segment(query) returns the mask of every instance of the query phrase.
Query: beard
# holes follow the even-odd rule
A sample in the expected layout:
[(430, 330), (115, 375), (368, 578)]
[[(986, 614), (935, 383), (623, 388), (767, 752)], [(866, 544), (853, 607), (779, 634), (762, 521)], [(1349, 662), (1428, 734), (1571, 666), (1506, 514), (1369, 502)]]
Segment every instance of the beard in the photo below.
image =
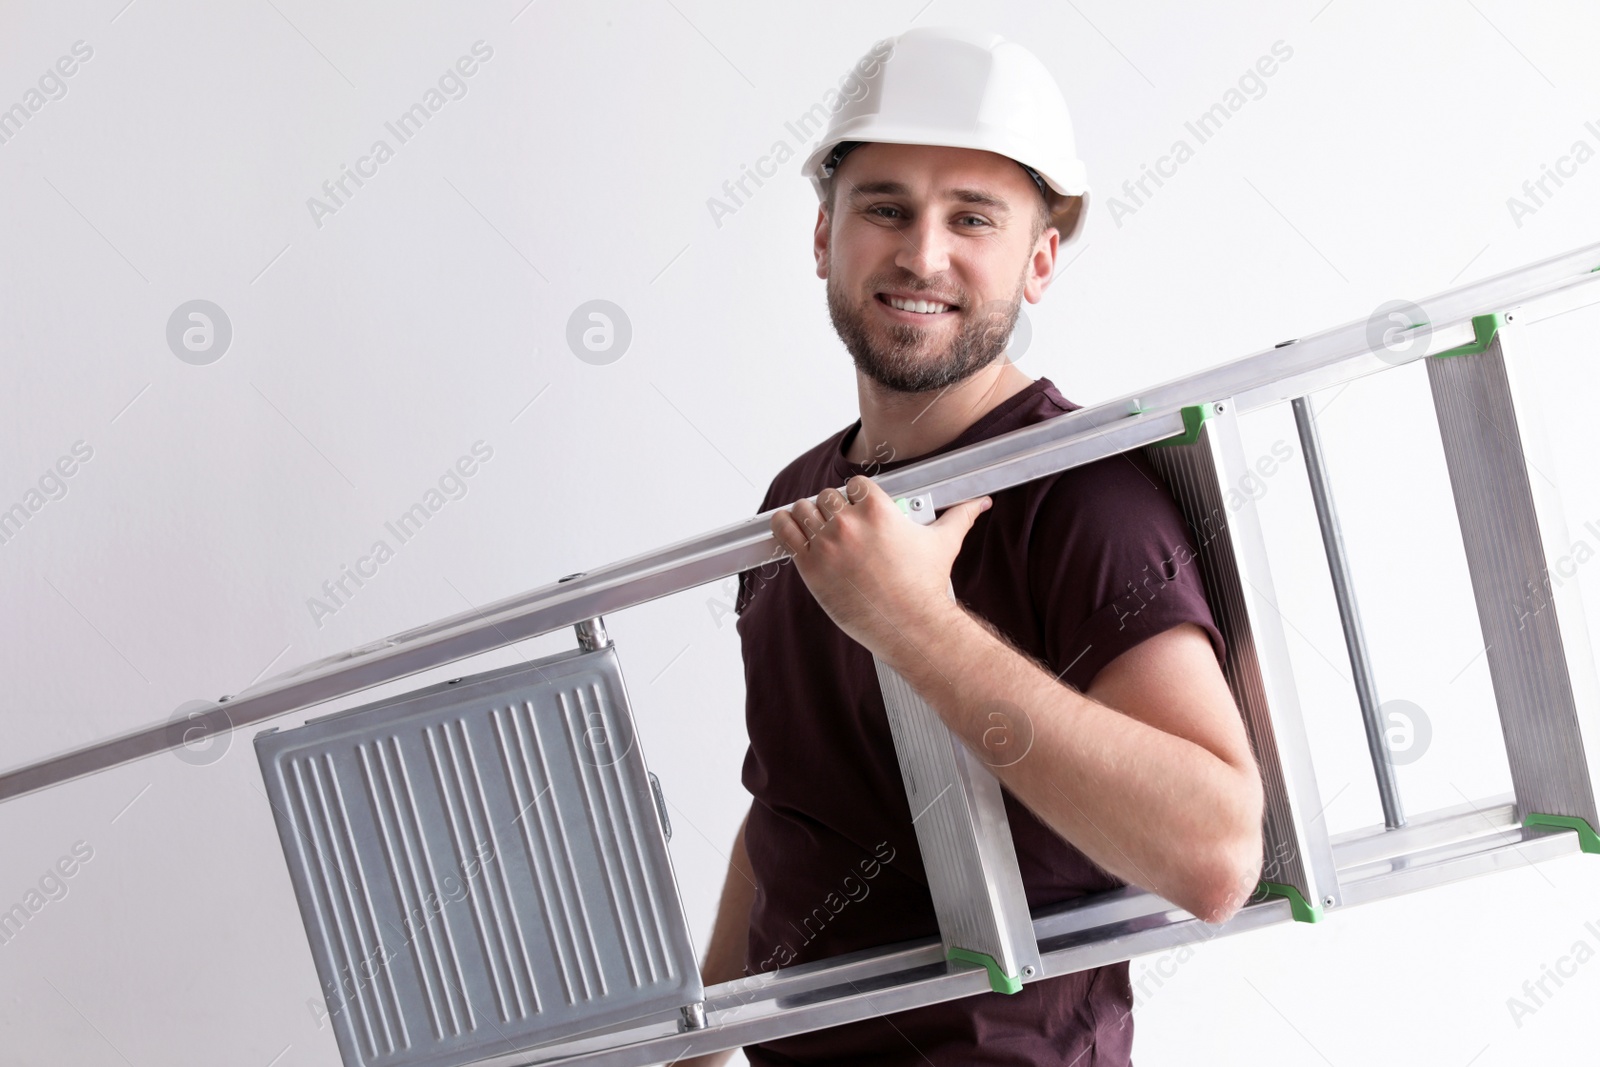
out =
[[(1005, 350), (1019, 314), (1024, 285), (1022, 278), (1010, 300), (993, 300), (975, 309), (959, 290), (952, 294), (960, 300), (958, 313), (962, 319), (955, 337), (941, 344), (931, 329), (910, 324), (871, 322), (877, 297), (869, 295), (857, 305), (850, 302), (830, 271), (827, 281), (827, 302), (832, 323), (859, 371), (886, 389), (913, 394), (946, 388), (965, 380), (997, 360)], [(911, 293), (934, 291), (933, 287), (904, 285), (899, 278), (873, 278), (866, 287), (869, 294), (892, 288)]]

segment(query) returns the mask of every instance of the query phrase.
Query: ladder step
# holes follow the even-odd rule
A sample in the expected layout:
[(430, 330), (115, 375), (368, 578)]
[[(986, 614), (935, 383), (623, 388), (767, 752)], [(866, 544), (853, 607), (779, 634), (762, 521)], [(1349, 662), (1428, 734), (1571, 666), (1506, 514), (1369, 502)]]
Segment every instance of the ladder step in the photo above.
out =
[(1487, 332), (1478, 351), (1429, 358), (1426, 364), (1492, 682), (1520, 817), (1540, 816), (1579, 820), (1592, 834), (1600, 828), (1600, 688), (1578, 585), (1551, 570), (1571, 547), (1559, 496), (1550, 478), (1555, 468), (1545, 436), (1536, 391), (1528, 386), (1529, 360), (1509, 361), (1504, 351), (1525, 337), (1509, 313), (1503, 328)]
[(1012, 994), (1038, 973), (1039, 956), (1001, 789), (993, 773), (949, 730), (937, 713), (899, 674), (874, 656), (882, 693), (946, 955), (951, 959), (986, 967), (993, 990)]

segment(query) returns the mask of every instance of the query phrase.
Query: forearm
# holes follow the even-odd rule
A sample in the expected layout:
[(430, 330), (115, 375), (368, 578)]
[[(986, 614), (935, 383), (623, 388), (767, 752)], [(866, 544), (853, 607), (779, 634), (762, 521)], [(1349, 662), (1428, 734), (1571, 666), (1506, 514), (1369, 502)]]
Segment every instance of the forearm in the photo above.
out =
[[(702, 981), (707, 987), (743, 977), (748, 939), (749, 919), (754, 896), (754, 881), (744, 843), (747, 814), (735, 836), (728, 869), (712, 933), (701, 968)], [(732, 1058), (732, 1049), (677, 1060), (676, 1067), (721, 1067)]]
[(755, 890), (755, 885), (744, 843), (747, 816), (741, 823), (734, 840), (728, 869), (713, 930), (701, 969), (702, 981), (708, 986), (744, 977), (750, 916)]
[(885, 658), (1030, 810), (1109, 873), (1160, 895), (1211, 922), (1232, 913), (1253, 886), (1261, 855), (1259, 789), (1253, 768), (1234, 767), (1203, 747), (1135, 719), (1069, 688), (964, 610), (954, 606), (905, 629)]

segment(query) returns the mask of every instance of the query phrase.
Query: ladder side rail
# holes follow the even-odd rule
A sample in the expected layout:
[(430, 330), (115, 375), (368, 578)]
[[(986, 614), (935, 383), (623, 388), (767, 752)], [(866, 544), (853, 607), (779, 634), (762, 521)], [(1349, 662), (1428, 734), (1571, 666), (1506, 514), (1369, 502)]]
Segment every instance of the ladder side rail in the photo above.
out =
[[(707, 1027), (697, 1032), (671, 1032), (671, 1023), (624, 1028), (481, 1062), (474, 1067), (637, 1067), (822, 1029), (987, 992), (981, 971), (947, 971), (937, 941), (929, 939), (743, 979), (707, 988)], [(1050, 916), (1034, 920), (1044, 978), (1054, 977), (1291, 921), (1290, 902), (1279, 898), (1250, 903), (1226, 923), (1212, 927), (1150, 894), (1136, 891), (1134, 899), (1092, 900), (1083, 911), (1102, 913), (1106, 921), (1075, 922), (1072, 914), (1056, 929)], [(1440, 845), (1418, 835), (1415, 848), (1377, 863), (1362, 855), (1339, 867), (1350, 878), (1346, 904), (1367, 903), (1575, 853), (1578, 844), (1572, 833), (1541, 828), (1495, 824), (1469, 841)], [(1412, 824), (1420, 828), (1433, 813), (1423, 813)], [(1411, 827), (1390, 833), (1413, 834)]]
[[(993, 995), (982, 970), (947, 970), (941, 961), (920, 968), (881, 977), (877, 981), (841, 983), (788, 998), (776, 982), (763, 997), (723, 1011), (709, 1009), (706, 1029), (692, 1032), (626, 1031), (477, 1062), (473, 1067), (574, 1067), (639, 1067), (836, 1026), (974, 995)], [(1289, 907), (1285, 901), (1273, 900), (1249, 906), (1220, 928), (1212, 928), (1181, 910), (1113, 923), (1090, 934), (1069, 936), (1063, 944), (1045, 946), (1042, 967), (1047, 978), (1128, 960), (1132, 957), (1289, 921)], [(708, 989), (708, 998), (722, 993), (722, 986)]]
[[(183, 745), (186, 738), (226, 732), (575, 624), (583, 620), (705, 584), (783, 557), (766, 526), (770, 513), (602, 568), (566, 585), (551, 584), (385, 638), (270, 678), (190, 720), (152, 724), (0, 772), (0, 802)], [(1397, 365), (1378, 359), (1367, 322), (1351, 323), (1307, 337), (1287, 348), (1267, 350), (1165, 383), (1135, 397), (1124, 397), (961, 449), (878, 478), (893, 497), (932, 493), (937, 509), (1181, 433), (1180, 407), (1229, 395), (1246, 408), (1275, 401), (1286, 385), (1302, 395), (1315, 377), (1319, 387)], [(1557, 295), (1569, 300), (1580, 286), (1600, 293), (1599, 243), (1442, 293), (1419, 303), (1432, 331), (1427, 354), (1452, 346), (1473, 314)]]

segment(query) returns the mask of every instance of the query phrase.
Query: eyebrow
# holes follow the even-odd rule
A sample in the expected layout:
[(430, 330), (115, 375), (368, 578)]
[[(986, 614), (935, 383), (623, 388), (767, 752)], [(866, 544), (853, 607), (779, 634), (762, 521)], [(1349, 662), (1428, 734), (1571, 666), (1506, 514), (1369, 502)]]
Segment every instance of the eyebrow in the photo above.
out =
[[(987, 207), (1002, 215), (1010, 215), (1010, 208), (1006, 201), (984, 190), (969, 188), (955, 188), (942, 191), (944, 196), (962, 203)], [(854, 201), (875, 195), (906, 196), (911, 192), (905, 184), (890, 179), (860, 183), (852, 186), (848, 199)]]

